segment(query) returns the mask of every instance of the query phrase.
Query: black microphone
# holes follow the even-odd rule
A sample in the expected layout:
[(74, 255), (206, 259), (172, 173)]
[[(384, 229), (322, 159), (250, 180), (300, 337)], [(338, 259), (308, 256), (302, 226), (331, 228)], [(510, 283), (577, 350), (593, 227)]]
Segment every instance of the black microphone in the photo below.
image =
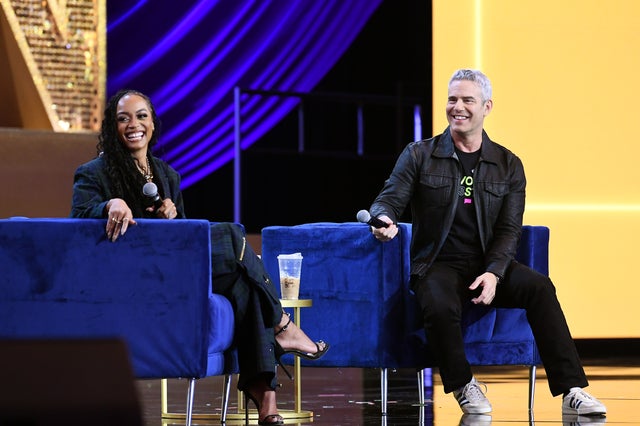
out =
[(150, 198), (153, 202), (153, 204), (156, 209), (162, 206), (163, 202), (158, 193), (157, 187), (153, 182), (149, 182), (143, 185), (143, 193), (146, 197)]
[(362, 223), (365, 223), (376, 228), (385, 228), (389, 226), (389, 224), (381, 220), (376, 217), (372, 217), (367, 210), (360, 210), (357, 214), (357, 220)]

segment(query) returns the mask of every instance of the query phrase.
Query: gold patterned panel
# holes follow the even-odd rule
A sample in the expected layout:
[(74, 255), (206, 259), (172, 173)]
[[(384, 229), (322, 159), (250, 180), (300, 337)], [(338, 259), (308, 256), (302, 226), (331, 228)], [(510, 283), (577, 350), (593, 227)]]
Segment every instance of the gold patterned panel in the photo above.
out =
[(2, 39), (0, 43), (0, 71), (2, 75), (0, 86), (0, 96), (6, 104), (0, 108), (0, 126), (49, 129), (56, 131), (99, 131), (105, 94), (106, 64), (106, 0), (0, 0), (2, 6), (0, 20)]

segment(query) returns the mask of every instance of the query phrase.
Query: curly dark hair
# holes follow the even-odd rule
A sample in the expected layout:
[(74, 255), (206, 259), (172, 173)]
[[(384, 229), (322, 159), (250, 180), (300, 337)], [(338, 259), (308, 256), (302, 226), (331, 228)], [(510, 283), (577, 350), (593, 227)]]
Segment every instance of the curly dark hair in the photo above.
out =
[(146, 181), (138, 170), (133, 157), (125, 146), (119, 139), (117, 129), (117, 106), (120, 99), (126, 95), (134, 94), (144, 99), (148, 105), (155, 128), (148, 146), (148, 152), (149, 164), (152, 164), (151, 155), (151, 150), (157, 143), (161, 124), (154, 107), (149, 97), (139, 91), (130, 89), (125, 89), (119, 91), (108, 100), (105, 110), (97, 145), (97, 154), (103, 157), (107, 165), (107, 171), (113, 193), (117, 196), (125, 200), (135, 215), (140, 216), (144, 215), (143, 207), (147, 202), (141, 190)]

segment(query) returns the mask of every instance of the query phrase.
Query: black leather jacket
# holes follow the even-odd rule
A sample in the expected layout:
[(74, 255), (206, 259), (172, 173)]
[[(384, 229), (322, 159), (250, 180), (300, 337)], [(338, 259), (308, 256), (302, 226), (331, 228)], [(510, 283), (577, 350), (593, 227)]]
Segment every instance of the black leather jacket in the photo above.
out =
[[(429, 268), (441, 249), (452, 225), (457, 204), (457, 193), (462, 175), (462, 169), (455, 152), (453, 142), (448, 127), (443, 133), (432, 138), (408, 144), (399, 157), (390, 176), (369, 210), (372, 216), (388, 215), (395, 223), (410, 203), (412, 216), (411, 273), (421, 275)], [(515, 256), (521, 232), (525, 201), (526, 178), (521, 160), (506, 148), (490, 140), (484, 130), (479, 163), (474, 174), (474, 184), (473, 195), (482, 246), (485, 256), (486, 270), (502, 277)]]

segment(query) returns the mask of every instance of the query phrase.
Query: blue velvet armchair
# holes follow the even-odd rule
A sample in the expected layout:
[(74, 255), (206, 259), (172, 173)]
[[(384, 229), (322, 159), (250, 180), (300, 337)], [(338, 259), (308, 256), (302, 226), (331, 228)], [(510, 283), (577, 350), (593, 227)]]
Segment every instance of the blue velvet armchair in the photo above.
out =
[[(380, 367), (381, 381), (382, 413), (387, 413), (387, 368), (417, 368), (420, 403), (424, 403), (424, 368), (433, 367), (416, 300), (409, 288), (409, 272), (411, 224), (399, 223), (400, 232), (394, 240), (384, 243), (378, 242), (371, 234), (367, 225), (359, 223), (311, 223), (294, 226), (272, 226), (262, 229), (262, 257), (268, 272), (276, 281), (278, 276), (277, 254), (301, 252), (304, 258), (301, 277), (300, 298), (313, 300), (313, 307), (301, 313), (307, 334), (321, 337), (332, 344), (332, 348), (322, 359), (310, 363), (302, 359), (302, 365), (334, 367)], [(467, 354), (472, 365), (524, 365), (529, 367), (529, 409), (533, 406), (536, 365), (541, 364), (537, 348), (523, 310), (474, 307), (465, 316), (464, 332)], [(543, 273), (548, 274), (548, 251), (549, 229), (541, 226), (524, 226), (517, 259)]]
[(105, 238), (105, 220), (77, 219), (35, 219), (16, 218), (0, 220), (0, 305), (0, 339), (90, 339), (113, 338), (124, 339), (129, 352), (135, 378), (146, 379), (187, 378), (189, 383), (185, 416), (189, 425), (191, 421), (194, 387), (197, 379), (215, 375), (226, 375), (223, 405), (223, 419), (228, 405), (230, 374), (238, 372), (235, 351), (232, 347), (234, 319), (231, 303), (222, 296), (212, 293), (209, 222), (201, 220), (184, 220), (168, 222), (164, 220), (141, 220), (114, 244)]

